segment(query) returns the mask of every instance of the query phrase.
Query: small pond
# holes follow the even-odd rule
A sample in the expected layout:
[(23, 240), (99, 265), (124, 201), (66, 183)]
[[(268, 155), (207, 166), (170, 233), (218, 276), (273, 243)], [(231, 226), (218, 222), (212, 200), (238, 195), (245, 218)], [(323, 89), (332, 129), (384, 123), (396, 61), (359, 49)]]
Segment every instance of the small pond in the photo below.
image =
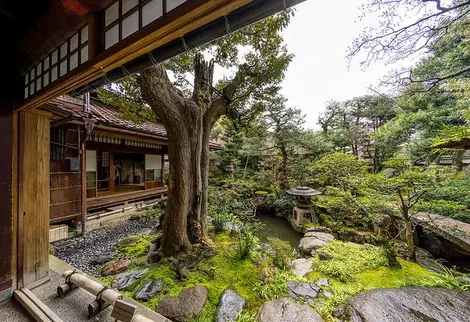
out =
[(265, 224), (264, 228), (256, 233), (261, 242), (266, 242), (268, 237), (275, 237), (286, 241), (290, 243), (292, 247), (297, 248), (301, 239), (303, 236), (303, 234), (293, 230), (290, 224), (287, 220), (274, 216), (267, 215), (263, 214), (259, 214), (255, 218)]

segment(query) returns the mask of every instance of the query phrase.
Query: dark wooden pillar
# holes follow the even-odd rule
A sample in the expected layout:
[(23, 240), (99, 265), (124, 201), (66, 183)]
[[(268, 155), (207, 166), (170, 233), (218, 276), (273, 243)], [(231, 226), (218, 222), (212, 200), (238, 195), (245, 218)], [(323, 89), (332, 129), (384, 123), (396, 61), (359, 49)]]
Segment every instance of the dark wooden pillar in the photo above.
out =
[[(86, 206), (87, 198), (87, 194), (86, 171), (86, 141), (85, 138), (81, 145), (81, 188), (82, 186), (81, 193), (81, 230), (82, 234), (86, 232), (87, 210), (87, 204)], [(85, 134), (84, 137), (86, 138)]]
[(0, 181), (0, 271), (0, 302), (5, 299), (10, 298), (13, 285), (13, 275), (16, 270), (14, 263), (14, 258), (16, 258), (16, 250), (14, 249), (14, 237), (16, 230), (15, 224), (16, 216), (14, 216), (13, 187), (13, 138), (14, 134), (13, 121), (13, 113), (12, 109), (0, 108), (0, 152)]
[(164, 153), (162, 153), (161, 156), (161, 177), (162, 187), (166, 186), (165, 185), (165, 162)]
[(114, 157), (114, 153), (113, 151), (109, 151), (109, 162), (110, 166), (109, 183), (109, 188), (111, 193), (114, 193), (115, 174)]

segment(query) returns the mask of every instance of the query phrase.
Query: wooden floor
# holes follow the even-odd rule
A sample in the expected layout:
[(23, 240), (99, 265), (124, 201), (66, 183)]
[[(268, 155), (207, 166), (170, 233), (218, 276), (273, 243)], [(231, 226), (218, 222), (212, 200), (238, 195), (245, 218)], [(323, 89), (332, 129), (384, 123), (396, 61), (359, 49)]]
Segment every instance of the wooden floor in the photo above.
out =
[(136, 190), (134, 185), (134, 189), (123, 189), (116, 191), (112, 194), (108, 193), (101, 193), (95, 198), (91, 198), (87, 199), (87, 210), (97, 210), (128, 203), (133, 202), (156, 198), (166, 196), (167, 192), (167, 188), (159, 188), (143, 190)]
[(121, 186), (114, 187), (114, 193), (109, 190), (103, 191), (99, 191), (98, 193), (98, 197), (112, 196), (114, 195), (132, 192), (140, 191), (144, 191), (144, 185), (119, 185)]

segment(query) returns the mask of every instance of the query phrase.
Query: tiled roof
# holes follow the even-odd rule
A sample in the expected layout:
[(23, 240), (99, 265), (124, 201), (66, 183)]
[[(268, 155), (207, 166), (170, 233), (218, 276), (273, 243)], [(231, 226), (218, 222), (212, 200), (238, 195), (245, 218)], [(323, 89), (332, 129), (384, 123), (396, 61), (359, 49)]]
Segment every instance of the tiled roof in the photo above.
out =
[[(157, 136), (161, 138), (167, 138), (167, 133), (165, 128), (161, 123), (148, 121), (146, 120), (141, 123), (137, 123), (124, 118), (123, 113), (118, 108), (104, 104), (96, 99), (92, 99), (90, 101), (92, 117), (97, 120), (97, 124), (109, 126), (110, 127), (124, 129)], [(61, 111), (80, 119), (87, 116), (83, 111), (83, 104), (82, 100), (69, 96), (64, 95), (46, 104), (48, 108), (57, 111)]]
[[(96, 124), (108, 126), (114, 128), (118, 128), (146, 134), (154, 135), (160, 139), (167, 140), (167, 133), (165, 128), (162, 123), (148, 121), (144, 121), (140, 124), (124, 118), (123, 113), (116, 107), (107, 105), (97, 99), (91, 98), (90, 102), (92, 115), (97, 122)], [(83, 112), (83, 101), (80, 99), (72, 97), (67, 95), (63, 95), (58, 98), (51, 101), (46, 104), (46, 108), (54, 113), (62, 113), (80, 120), (85, 117), (89, 117)], [(214, 149), (219, 149), (223, 146), (217, 142), (211, 140), (210, 147)]]

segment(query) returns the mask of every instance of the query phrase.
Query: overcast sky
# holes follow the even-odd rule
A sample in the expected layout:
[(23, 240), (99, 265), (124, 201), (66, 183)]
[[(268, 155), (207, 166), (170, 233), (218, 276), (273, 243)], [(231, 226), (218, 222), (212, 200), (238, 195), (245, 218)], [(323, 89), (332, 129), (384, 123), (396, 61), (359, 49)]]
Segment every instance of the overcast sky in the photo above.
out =
[[(289, 52), (293, 53), (295, 57), (289, 67), (283, 86), (282, 93), (288, 98), (290, 106), (300, 108), (306, 115), (306, 128), (318, 128), (317, 122), (318, 114), (324, 109), (326, 101), (333, 100), (344, 100), (366, 94), (370, 85), (376, 85), (379, 79), (383, 77), (391, 67), (387, 67), (382, 63), (377, 63), (362, 72), (357, 60), (353, 62), (349, 70), (345, 58), (347, 48), (361, 31), (364, 25), (355, 22), (360, 14), (359, 8), (363, 0), (322, 1), (315, 0), (308, 0), (296, 6), (296, 12), (284, 34), (284, 39), (287, 44)], [(375, 20), (363, 22), (363, 23), (372, 24)]]

